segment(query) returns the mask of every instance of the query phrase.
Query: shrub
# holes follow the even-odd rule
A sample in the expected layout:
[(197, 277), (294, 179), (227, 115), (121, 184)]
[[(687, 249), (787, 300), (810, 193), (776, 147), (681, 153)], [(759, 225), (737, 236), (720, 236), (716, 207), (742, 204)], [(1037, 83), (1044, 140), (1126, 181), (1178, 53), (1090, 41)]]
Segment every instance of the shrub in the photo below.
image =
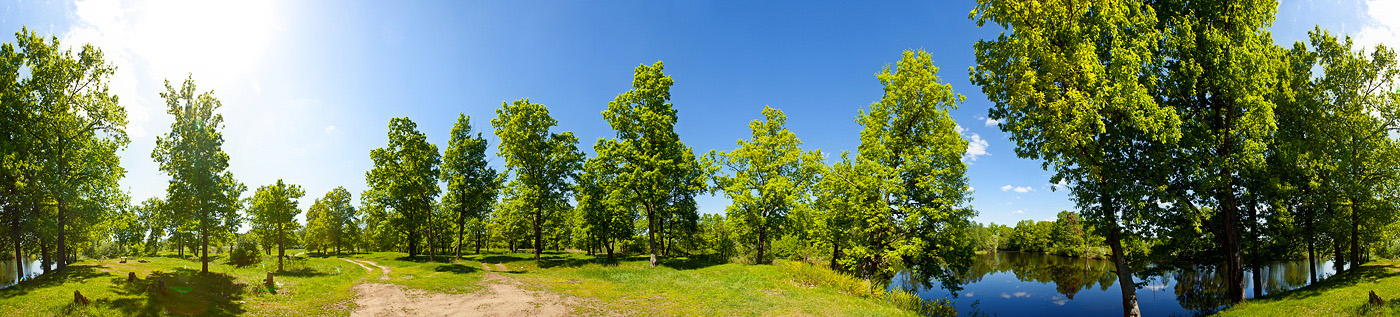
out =
[(258, 243), (254, 238), (246, 237), (241, 237), (236, 241), (233, 249), (229, 255), (230, 263), (240, 267), (258, 263), (262, 260), (259, 251)]
[(957, 310), (948, 299), (927, 300), (910, 291), (901, 289), (887, 290), (875, 287), (867, 281), (834, 271), (827, 268), (802, 262), (783, 261), (777, 264), (789, 274), (795, 283), (808, 286), (820, 286), (831, 287), (844, 294), (866, 298), (878, 299), (890, 303), (899, 308), (913, 311), (925, 316), (957, 316)]

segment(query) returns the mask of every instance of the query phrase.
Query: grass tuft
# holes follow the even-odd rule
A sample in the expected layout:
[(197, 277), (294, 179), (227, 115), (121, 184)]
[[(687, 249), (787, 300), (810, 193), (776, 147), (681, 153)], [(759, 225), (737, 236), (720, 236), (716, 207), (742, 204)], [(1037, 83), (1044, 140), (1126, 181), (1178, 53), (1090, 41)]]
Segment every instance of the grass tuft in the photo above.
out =
[(847, 295), (880, 300), (887, 302), (900, 309), (913, 311), (925, 316), (957, 316), (957, 309), (945, 298), (930, 301), (922, 298), (912, 292), (905, 290), (885, 290), (881, 288), (874, 287), (867, 281), (826, 268), (802, 262), (790, 261), (786, 261), (776, 264), (792, 277), (793, 281), (806, 287), (829, 287)]

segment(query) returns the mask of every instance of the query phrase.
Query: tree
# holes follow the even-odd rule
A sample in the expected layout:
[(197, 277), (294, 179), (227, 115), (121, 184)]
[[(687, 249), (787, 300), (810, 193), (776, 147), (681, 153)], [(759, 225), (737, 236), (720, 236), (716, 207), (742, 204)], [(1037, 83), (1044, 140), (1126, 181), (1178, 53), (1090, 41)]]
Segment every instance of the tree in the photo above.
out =
[(567, 201), (572, 190), (569, 180), (577, 177), (583, 154), (577, 150), (577, 139), (571, 132), (553, 133), (548, 131), (557, 124), (544, 105), (531, 103), (526, 98), (510, 103), (504, 103), (496, 110), (497, 116), (491, 122), (501, 142), (498, 146), (498, 155), (504, 158), (507, 167), (514, 176), (512, 183), (517, 184), (515, 199), (520, 199), (521, 207), (528, 208), (534, 235), (534, 257), (538, 262), (543, 246), (542, 233), (547, 220), (568, 209)]
[(681, 141), (674, 129), (677, 118), (676, 111), (670, 103), (670, 87), (675, 81), (663, 73), (664, 65), (660, 60), (650, 66), (640, 65), (635, 69), (632, 90), (619, 95), (602, 114), (616, 132), (615, 145), (610, 145), (622, 161), (618, 178), (622, 180), (623, 188), (628, 188), (646, 217), (650, 263), (654, 268), (658, 263), (657, 235), (666, 229), (665, 220), (673, 219), (693, 225), (699, 218), (694, 209), (694, 195), (704, 189), (704, 177), (708, 172), (695, 160), (693, 151)]
[[(1150, 177), (1131, 164), (1133, 159), (1159, 165), (1164, 159), (1131, 158), (1138, 154), (1162, 153), (1149, 146), (1153, 144), (1170, 144), (1179, 138), (1177, 114), (1170, 108), (1156, 104), (1153, 93), (1157, 81), (1148, 65), (1157, 61), (1159, 34), (1154, 8), (1135, 0), (1082, 2), (981, 0), (970, 16), (980, 27), (990, 22), (1010, 31), (993, 40), (978, 41), (975, 45), (977, 65), (971, 69), (971, 78), (995, 105), (988, 111), (991, 119), (1004, 121), (999, 125), (1016, 143), (1017, 156), (1043, 160), (1042, 168), (1054, 170), (1050, 182), (1068, 184), (1075, 201), (1089, 221), (1106, 230), (1120, 285), (1132, 285), (1130, 260), (1121, 242), (1138, 234), (1139, 227), (1128, 227), (1149, 212), (1151, 206), (1133, 208), (1143, 197), (1150, 196), (1161, 177)], [(1124, 316), (1140, 316), (1134, 287), (1121, 287)]]
[[(12, 248), (15, 267), (23, 267), (22, 246), (32, 230), (35, 218), (25, 213), (34, 204), (27, 193), (32, 192), (28, 177), (34, 174), (37, 138), (29, 136), (30, 132), (39, 130), (35, 127), (37, 119), (26, 103), (29, 92), (26, 83), (21, 82), (20, 70), (24, 67), (24, 56), (22, 48), (16, 48), (12, 42), (0, 43), (0, 100), (5, 106), (0, 108), (0, 213), (3, 217), (7, 240), (6, 247)], [(15, 36), (21, 39), (29, 33), (25, 28)], [(21, 270), (16, 270), (16, 281), (24, 275)]]
[(1360, 266), (1366, 247), (1362, 241), (1379, 241), (1374, 229), (1396, 221), (1396, 210), (1389, 202), (1395, 199), (1388, 188), (1400, 181), (1400, 170), (1396, 164), (1400, 157), (1400, 142), (1395, 139), (1393, 133), (1400, 130), (1400, 91), (1396, 91), (1395, 80), (1400, 76), (1395, 51), (1383, 45), (1377, 45), (1368, 54), (1362, 49), (1354, 49), (1350, 36), (1342, 40), (1317, 27), (1309, 34), (1315, 65), (1323, 73), (1311, 82), (1310, 104), (1318, 106), (1316, 121), (1320, 143), (1316, 145), (1331, 163), (1321, 166), (1319, 182), (1331, 192), (1338, 194), (1340, 207), (1348, 212), (1344, 220), (1349, 240), (1349, 261), (1351, 270)]
[(1158, 1), (1151, 3), (1153, 11), (1158, 12), (1162, 37), (1159, 53), (1161, 80), (1157, 98), (1163, 105), (1178, 110), (1181, 122), (1181, 138), (1175, 154), (1182, 176), (1177, 196), (1189, 198), (1176, 203), (1182, 207), (1167, 216), (1194, 217), (1203, 210), (1213, 211), (1208, 220), (1221, 251), (1227, 289), (1226, 296), (1233, 303), (1244, 301), (1244, 259), (1241, 239), (1245, 205), (1251, 202), (1243, 197), (1257, 188), (1247, 188), (1241, 180), (1249, 171), (1262, 169), (1265, 149), (1275, 129), (1274, 104), (1268, 96), (1277, 84), (1276, 70), (1281, 64), (1281, 50), (1277, 49), (1267, 29), (1273, 22), (1277, 6), (1275, 1), (1254, 0), (1250, 1)]
[(756, 237), (748, 237), (744, 240), (754, 240), (757, 251), (755, 263), (763, 263), (771, 239), (783, 228), (789, 212), (806, 199), (818, 171), (812, 167), (821, 167), (810, 162), (820, 161), (820, 151), (803, 152), (800, 146), (802, 142), (785, 127), (786, 117), (782, 110), (766, 107), (762, 110), (765, 120), (753, 120), (749, 125), (752, 131), (752, 139), (737, 141), (739, 147), (731, 151), (718, 153), (711, 151), (710, 157), (721, 165), (729, 169), (734, 175), (720, 175), (715, 178), (715, 186), (723, 190), (725, 196), (733, 202), (727, 209), (729, 218), (747, 228), (744, 233), (756, 233)]
[(283, 259), (285, 255), (285, 236), (288, 231), (295, 231), (299, 226), (294, 217), (302, 212), (298, 206), (298, 200), (306, 194), (299, 185), (285, 183), (280, 178), (275, 184), (260, 186), (255, 193), (249, 211), (252, 215), (253, 223), (272, 228), (276, 232), (278, 251), (278, 271), (283, 271)]
[(343, 247), (350, 246), (353, 239), (353, 233), (357, 228), (356, 210), (351, 204), (351, 194), (343, 187), (338, 187), (326, 193), (322, 198), (316, 199), (312, 206), (307, 210), (307, 237), (305, 242), (308, 249), (316, 249), (324, 251), (334, 248), (337, 253), (341, 252)]
[(899, 268), (911, 268), (914, 274), (911, 278), (928, 286), (930, 279), (937, 278), (947, 289), (958, 289), (954, 276), (970, 267), (973, 248), (963, 231), (971, 227), (969, 219), (976, 212), (966, 205), (970, 200), (965, 165), (961, 160), (967, 149), (967, 141), (960, 136), (949, 112), (965, 99), (937, 78), (937, 70), (927, 52), (906, 51), (894, 70), (888, 66), (876, 76), (884, 87), (883, 97), (855, 117), (861, 125), (859, 152), (854, 159), (843, 154), (842, 165), (823, 177), (841, 180), (831, 192), (849, 211), (852, 220), (845, 236), (851, 240), (842, 252), (847, 256), (840, 263), (868, 280), (888, 283)]
[(221, 102), (213, 96), (213, 92), (198, 93), (191, 77), (186, 79), (178, 91), (167, 79), (165, 83), (166, 91), (160, 94), (167, 104), (167, 113), (175, 117), (170, 132), (157, 138), (152, 157), (160, 166), (160, 170), (171, 176), (167, 190), (166, 207), (185, 215), (176, 218), (196, 221), (202, 248), (202, 272), (208, 273), (208, 242), (211, 235), (216, 233), (221, 222), (237, 219), (238, 199), (247, 188), (236, 181), (228, 170), (228, 156), (222, 149), (222, 140), (223, 116), (216, 112), (221, 106)]
[[(489, 166), (486, 156), (487, 143), (479, 131), (473, 138), (469, 117), (459, 113), (459, 117), (451, 132), (451, 136), (443, 159), (442, 174), (441, 178), (447, 182), (447, 190), (445, 202), (451, 209), (456, 211), (457, 238), (456, 255), (460, 259), (464, 233), (467, 225), (471, 221), (482, 221), (496, 198), (500, 184), (495, 170)], [(476, 253), (480, 253), (479, 244)]]
[[(426, 141), (426, 136), (417, 130), (416, 123), (405, 117), (390, 119), (387, 147), (372, 150), (370, 155), (375, 167), (366, 173), (366, 180), (373, 193), (364, 195), (376, 204), (402, 216), (403, 221), (397, 228), (407, 233), (408, 252), (410, 257), (415, 257), (419, 252), (420, 231), (427, 231), (431, 236), (432, 232), (428, 225), (431, 221), (432, 205), (440, 191), (438, 184), (440, 157), (436, 146)], [(430, 259), (434, 257), (431, 244), (433, 239), (428, 236)]]
[[(115, 183), (124, 173), (116, 153), (129, 143), (124, 127), (127, 121), (125, 108), (119, 105), (117, 96), (108, 93), (108, 81), (116, 68), (105, 61), (102, 50), (85, 44), (75, 57), (71, 50), (63, 49), (56, 36), (47, 41), (25, 27), (17, 35), (18, 47), (29, 75), (24, 85), (32, 102), (26, 107), (37, 119), (30, 132), (37, 142), (35, 150), (39, 151), (38, 163), (43, 170), (42, 186), (54, 201), (59, 269), (76, 259), (69, 258), (68, 232), (70, 227), (84, 233), (83, 227), (70, 226), (71, 203), (88, 198), (79, 195), (115, 192)], [(111, 185), (112, 189), (101, 189), (93, 186)], [(93, 202), (113, 201), (104, 196), (109, 199), (94, 199)], [(99, 208), (92, 211), (103, 212), (109, 208)]]
[(605, 250), (609, 259), (613, 258), (616, 243), (633, 238), (633, 225), (638, 217), (636, 200), (632, 196), (632, 191), (626, 188), (619, 177), (619, 168), (622, 163), (615, 147), (616, 143), (600, 139), (594, 145), (596, 156), (585, 161), (575, 189), (579, 223), (590, 249), (595, 245)]

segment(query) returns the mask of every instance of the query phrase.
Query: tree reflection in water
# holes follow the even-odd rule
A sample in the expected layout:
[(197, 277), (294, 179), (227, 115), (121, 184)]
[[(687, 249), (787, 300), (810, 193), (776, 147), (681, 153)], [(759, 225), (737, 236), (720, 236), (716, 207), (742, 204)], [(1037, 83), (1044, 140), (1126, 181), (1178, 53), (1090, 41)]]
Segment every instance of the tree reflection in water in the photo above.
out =
[[(968, 307), (972, 301), (981, 300), (981, 311), (991, 314), (1016, 315), (1030, 313), (1044, 315), (1101, 315), (1116, 302), (1118, 290), (1110, 290), (1118, 282), (1110, 261), (1072, 258), (1034, 253), (1003, 252), (979, 256), (967, 274), (960, 276), (958, 280), (968, 291), (953, 296), (962, 298), (953, 300), (962, 309)], [(1139, 297), (1150, 296), (1174, 295), (1174, 302), (1168, 297), (1156, 303), (1145, 303), (1143, 313), (1148, 316), (1185, 315), (1203, 315), (1216, 311), (1228, 303), (1223, 280), (1211, 266), (1202, 266), (1189, 269), (1182, 269), (1134, 278), (1144, 287), (1139, 290)], [(1275, 293), (1303, 286), (1309, 281), (1307, 261), (1273, 263), (1261, 269), (1265, 294)], [(898, 277), (891, 286), (914, 290), (928, 298), (940, 298), (951, 294), (938, 290), (922, 290), (904, 275), (903, 281)], [(1331, 266), (1320, 262), (1320, 278), (1332, 275)], [(1033, 290), (1046, 290), (1052, 284), (1057, 296)], [(991, 295), (970, 298), (975, 292)], [(1247, 285), (1247, 294), (1252, 294), (1252, 285)], [(1252, 282), (1252, 276), (1246, 275), (1247, 284)]]

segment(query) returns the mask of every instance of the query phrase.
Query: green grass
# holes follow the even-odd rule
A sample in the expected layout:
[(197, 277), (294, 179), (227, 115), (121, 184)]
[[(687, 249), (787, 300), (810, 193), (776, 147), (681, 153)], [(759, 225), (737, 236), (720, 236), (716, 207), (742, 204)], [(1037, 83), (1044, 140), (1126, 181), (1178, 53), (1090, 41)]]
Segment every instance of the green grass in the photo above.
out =
[[(1220, 312), (1220, 316), (1328, 316), (1349, 315), (1372, 316), (1387, 316), (1400, 315), (1400, 261), (1389, 260), (1375, 262), (1361, 266), (1357, 271), (1344, 273), (1309, 286), (1249, 301)], [(1385, 305), (1380, 306), (1368, 304), (1369, 292), (1372, 291), (1385, 300)]]
[[(311, 254), (298, 261), (288, 261), (287, 272), (277, 274), (278, 287), (271, 289), (261, 286), (267, 271), (276, 269), (275, 260), (240, 268), (225, 263), (221, 257), (211, 263), (209, 275), (198, 274), (199, 262), (172, 256), (136, 257), (123, 264), (113, 260), (87, 260), (72, 265), (65, 271), (48, 274), (0, 291), (0, 316), (63, 315), (317, 315), (349, 315), (356, 307), (354, 285), (367, 282), (395, 284), (410, 288), (447, 293), (470, 293), (482, 291), (483, 263), (493, 272), (518, 281), (520, 287), (580, 298), (573, 313), (588, 315), (822, 315), (911, 316), (924, 302), (904, 293), (871, 292), (865, 282), (820, 267), (796, 262), (782, 262), (772, 265), (721, 264), (703, 259), (682, 258), (664, 259), (659, 267), (651, 268), (645, 256), (620, 257), (613, 262), (574, 252), (545, 252), (540, 262), (528, 253), (493, 253), (465, 255), (463, 259), (410, 259), (404, 253), (378, 252), (338, 255)], [(339, 258), (366, 260), (392, 268), (389, 281), (380, 280), (379, 269), (367, 273), (361, 266)], [(73, 306), (73, 290), (79, 290), (93, 302), (88, 306)], [(165, 281), (167, 291), (162, 294), (146, 291), (157, 280)], [(126, 282), (127, 272), (136, 272), (137, 282)], [(136, 258), (152, 261), (138, 264)]]
[[(115, 260), (88, 260), (73, 264), (66, 270), (42, 275), (34, 279), (0, 291), (0, 315), (10, 316), (61, 315), (80, 315), (103, 316), (122, 315), (199, 314), (215, 316), (248, 314), (255, 315), (286, 315), (316, 312), (320, 315), (348, 315), (353, 308), (353, 285), (366, 273), (359, 267), (343, 260), (310, 258), (288, 267), (288, 272), (276, 273), (274, 279), (282, 285), (273, 289), (260, 287), (267, 271), (275, 269), (275, 262), (239, 268), (225, 263), (221, 255), (210, 262), (210, 274), (199, 274), (200, 262), (170, 256), (132, 257), (126, 264)], [(91, 300), (91, 306), (78, 306), (72, 304), (75, 289)], [(165, 281), (164, 294), (147, 291), (157, 281)], [(136, 282), (127, 282), (128, 271), (137, 275)], [(147, 263), (138, 263), (137, 259), (151, 261)]]

